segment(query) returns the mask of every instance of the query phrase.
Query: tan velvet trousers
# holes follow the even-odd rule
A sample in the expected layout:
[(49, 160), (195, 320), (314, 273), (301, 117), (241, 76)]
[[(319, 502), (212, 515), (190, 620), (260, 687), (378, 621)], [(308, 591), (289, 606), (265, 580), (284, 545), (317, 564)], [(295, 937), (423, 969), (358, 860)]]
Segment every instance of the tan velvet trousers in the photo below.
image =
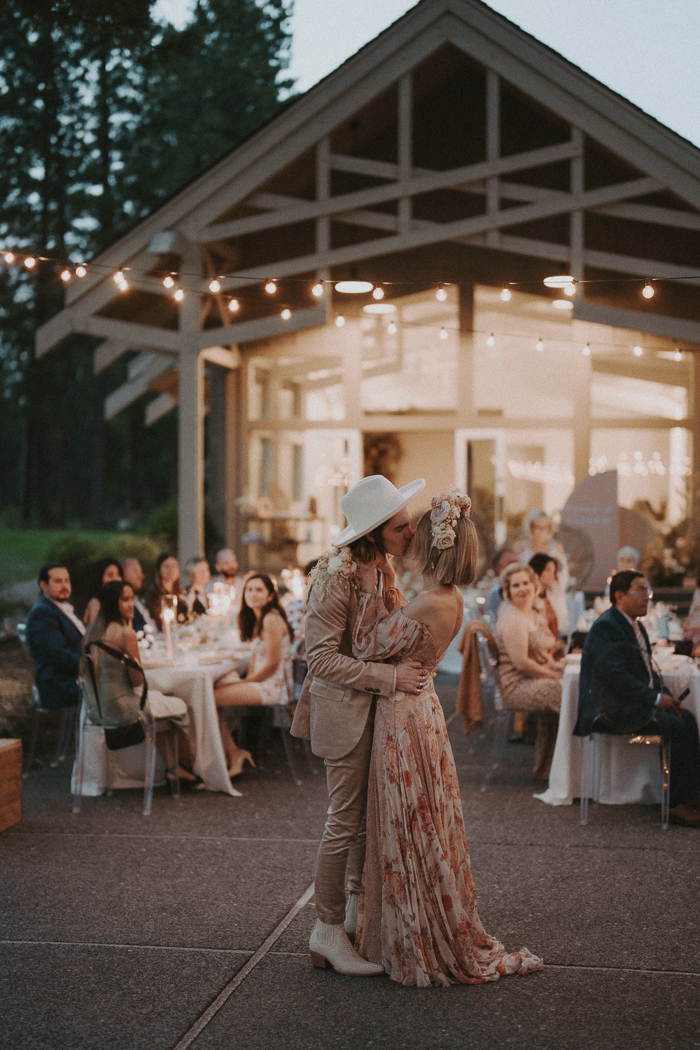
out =
[(344, 922), (346, 899), (345, 890), (360, 894), (365, 857), (366, 837), (366, 809), (368, 782), (376, 704), (375, 700), (371, 706), (366, 725), (359, 742), (351, 752), (339, 759), (325, 759), (329, 803), (327, 819), (317, 857), (315, 879), (315, 899), (317, 916), (324, 923), (338, 925)]

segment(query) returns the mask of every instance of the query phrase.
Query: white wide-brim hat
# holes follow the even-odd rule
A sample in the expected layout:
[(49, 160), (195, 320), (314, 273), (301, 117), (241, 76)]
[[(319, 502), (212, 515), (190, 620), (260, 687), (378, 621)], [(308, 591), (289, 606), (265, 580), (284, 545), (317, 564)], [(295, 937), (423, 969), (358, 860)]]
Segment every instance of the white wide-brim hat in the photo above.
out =
[(333, 546), (339, 548), (347, 545), (372, 531), (386, 522), (411, 502), (425, 487), (426, 483), (425, 479), (418, 479), (397, 489), (384, 475), (372, 475), (360, 480), (341, 500), (341, 508), (350, 524), (333, 540)]

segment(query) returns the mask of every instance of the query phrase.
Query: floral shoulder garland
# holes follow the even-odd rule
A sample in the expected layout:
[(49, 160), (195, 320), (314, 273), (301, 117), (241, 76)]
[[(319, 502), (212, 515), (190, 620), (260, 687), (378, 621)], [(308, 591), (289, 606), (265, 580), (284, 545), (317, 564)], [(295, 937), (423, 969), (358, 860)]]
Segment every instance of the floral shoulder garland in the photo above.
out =
[(339, 550), (333, 550), (321, 556), (317, 564), (310, 572), (307, 593), (307, 605), (312, 586), (319, 600), (323, 601), (332, 590), (344, 581), (348, 582), (352, 587), (359, 588), (359, 576), (356, 562), (353, 560), (350, 548), (344, 547)]

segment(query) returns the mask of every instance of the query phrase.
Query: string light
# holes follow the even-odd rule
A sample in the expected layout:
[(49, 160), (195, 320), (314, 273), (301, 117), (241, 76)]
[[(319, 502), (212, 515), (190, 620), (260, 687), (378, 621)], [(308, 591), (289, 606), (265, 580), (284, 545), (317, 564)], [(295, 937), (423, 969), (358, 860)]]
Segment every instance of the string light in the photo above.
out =
[(167, 275), (163, 280), (163, 284), (166, 289), (170, 289), (174, 286), (175, 282), (171, 275)]
[(228, 306), (229, 311), (233, 313), (238, 312), (239, 308), (240, 308), (240, 304), (238, 299), (233, 298), (229, 301)]
[(346, 280), (335, 283), (335, 290), (343, 294), (362, 294), (372, 291), (373, 287), (372, 283), (366, 281), (354, 280)]
[(277, 285), (275, 281), (270, 279), (266, 283), (264, 287), (266, 294), (272, 295), (276, 293), (277, 289)]
[(584, 356), (590, 356), (591, 354), (591, 350), (590, 345), (588, 342), (583, 349), (583, 352)]
[(489, 347), (493, 347), (495, 344), (495, 339), (493, 331), (489, 336), (486, 341), (486, 345)]
[(71, 280), (72, 275), (70, 271), (66, 268), (60, 272), (60, 277), (63, 282), (67, 282)]
[(649, 299), (653, 297), (655, 293), (655, 290), (652, 285), (650, 281), (647, 281), (643, 289), (642, 290), (642, 294), (645, 298)]
[(383, 299), (385, 294), (383, 288), (376, 286), (373, 290), (372, 295), (375, 300), (379, 300)]
[(12, 264), (15, 260), (15, 255), (11, 252), (6, 252), (4, 256), (4, 260), (8, 265)]
[(674, 360), (677, 362), (681, 362), (683, 357), (682, 353), (681, 353), (680, 349), (677, 349), (674, 355)]
[(324, 287), (321, 282), (317, 282), (312, 288), (312, 294), (317, 298), (323, 297), (324, 292)]
[(337, 315), (336, 319), (335, 320), (335, 325), (340, 328), (344, 326), (345, 324), (345, 319), (343, 315)]
[(448, 337), (448, 333), (447, 331), (443, 326), (440, 331), (440, 338), (445, 341)]
[(30, 270), (34, 268), (37, 260), (33, 256), (29, 256), (25, 258), (24, 263), (25, 267)]
[(436, 292), (436, 299), (441, 302), (447, 300), (447, 291), (441, 283)]
[(181, 302), (184, 298), (184, 291), (181, 289), (177, 289), (174, 293), (173, 297), (177, 302)]
[(120, 270), (115, 273), (113, 278), (116, 284), (119, 285), (125, 281), (124, 273)]
[(393, 335), (397, 332), (397, 328), (396, 324), (392, 321), (387, 325), (387, 330), (389, 334)]
[(290, 319), (293, 314), (289, 308), (285, 307), (281, 312), (281, 318), (285, 321)]
[(78, 278), (83, 278), (87, 275), (87, 271), (86, 267), (82, 264), (78, 264), (75, 269), (75, 273)]
[(576, 291), (576, 282), (572, 282), (566, 285), (563, 290), (565, 295), (571, 297), (575, 295)]
[(512, 297), (512, 293), (508, 287), (504, 285), (500, 293), (500, 299), (505, 302), (510, 301)]
[(537, 342), (535, 346), (536, 351), (541, 352), (544, 350), (544, 345), (542, 339), (540, 338)]
[(221, 289), (221, 285), (218, 279), (214, 278), (209, 284), (209, 290), (213, 293), (218, 293)]
[(633, 348), (633, 352), (634, 356), (639, 357), (643, 355), (644, 351), (642, 347), (636, 344)]
[(574, 283), (574, 277), (571, 275), (553, 275), (555, 276), (546, 277), (543, 282), (546, 287), (556, 289), (564, 289), (568, 286)]

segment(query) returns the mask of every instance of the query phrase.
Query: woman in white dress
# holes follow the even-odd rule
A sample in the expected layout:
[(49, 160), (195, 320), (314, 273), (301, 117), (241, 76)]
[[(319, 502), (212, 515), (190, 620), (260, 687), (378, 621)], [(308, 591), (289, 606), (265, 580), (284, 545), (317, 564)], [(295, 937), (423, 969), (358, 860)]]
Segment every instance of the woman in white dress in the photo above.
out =
[[(471, 873), (457, 777), (441, 705), (429, 673), (426, 684), (417, 695), (400, 692), (377, 700), (367, 806), (367, 851), (359, 909), (356, 948), (363, 957), (383, 965), (390, 978), (405, 985), (421, 986), (484, 983), (512, 973), (524, 974), (542, 967), (542, 961), (525, 949), (510, 953), (484, 930), (476, 910), (476, 891)], [(415, 560), (423, 575), (423, 590), (417, 598), (390, 614), (376, 591), (376, 565), (360, 565), (359, 612), (353, 636), (353, 653), (358, 659), (398, 662), (412, 657), (432, 672), (462, 625), (463, 599), (458, 587), (471, 582), (477, 564), (477, 533), (468, 516), (471, 501), (452, 487), (432, 500), (432, 509), (421, 517), (415, 537)]]
[[(258, 705), (275, 706), (287, 699), (287, 684), (290, 678), (290, 646), (292, 633), (274, 583), (265, 573), (251, 573), (245, 581), (238, 620), (241, 641), (252, 641), (250, 663), (244, 679), (233, 671), (216, 681), (215, 698), (217, 708)], [(229, 776), (234, 777), (241, 773), (246, 761), (255, 766), (251, 753), (238, 747), (225, 720), (221, 716), (220, 725), (222, 740), (227, 757)]]

